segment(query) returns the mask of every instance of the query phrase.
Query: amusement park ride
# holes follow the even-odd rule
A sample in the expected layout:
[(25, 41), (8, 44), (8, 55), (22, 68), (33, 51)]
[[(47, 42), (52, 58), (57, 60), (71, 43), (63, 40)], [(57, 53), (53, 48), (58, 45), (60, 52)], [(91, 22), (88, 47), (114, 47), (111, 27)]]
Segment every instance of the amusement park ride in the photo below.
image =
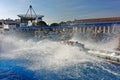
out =
[(17, 16), (20, 17), (20, 23), (21, 21), (20, 27), (25, 26), (32, 26), (32, 23), (36, 23), (43, 20), (41, 19), (45, 16), (36, 14), (35, 10), (32, 8), (32, 5), (30, 5), (28, 10), (27, 10), (26, 14), (21, 14)]

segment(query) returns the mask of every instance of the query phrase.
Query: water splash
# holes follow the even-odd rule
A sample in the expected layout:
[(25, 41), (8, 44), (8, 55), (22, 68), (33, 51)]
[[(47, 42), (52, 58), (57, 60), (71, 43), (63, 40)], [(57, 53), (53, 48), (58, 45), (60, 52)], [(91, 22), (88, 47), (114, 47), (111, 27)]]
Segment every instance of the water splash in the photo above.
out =
[[(92, 62), (92, 58), (91, 57), (86, 55), (85, 52), (79, 50), (79, 48), (75, 46), (70, 46), (62, 44), (58, 42), (54, 42), (46, 39), (46, 40), (37, 41), (29, 40), (18, 39), (17, 37), (9, 37), (7, 36), (3, 37), (2, 35), (3, 39), (2, 44), (5, 44), (3, 45), (2, 46), (2, 51), (5, 52), (1, 54), (1, 58), (2, 57), (10, 59), (14, 59), (14, 60), (18, 59), (23, 60), (27, 60), (31, 62), (32, 64), (33, 65), (28, 65), (28, 68), (36, 70), (39, 69), (43, 68), (56, 69), (67, 66), (73, 65), (77, 63), (88, 61), (91, 61), (89, 60), (90, 58)], [(26, 64), (27, 63), (23, 64), (26, 65)]]
[[(71, 41), (78, 41), (82, 43), (83, 44), (85, 44), (85, 47), (91, 49), (104, 50), (109, 51), (113, 51), (117, 48), (119, 41), (118, 32), (117, 34), (113, 34), (115, 35), (111, 37), (111, 40), (106, 41), (108, 40), (101, 42), (103, 41), (97, 42), (95, 42), (90, 36), (89, 34), (89, 38), (85, 39), (84, 38), (82, 39), (83, 38), (79, 35), (81, 34), (75, 33), (73, 37), (72, 36)], [(117, 31), (116, 30), (116, 32), (117, 32)], [(112, 35), (112, 34), (111, 33), (111, 35)], [(109, 47), (108, 48), (108, 46), (109, 46)]]
[[(0, 55), (1, 60), (6, 60), (10, 61), (12, 65), (13, 63), (17, 66), (25, 67), (26, 68), (35, 72), (36, 72), (35, 77), (39, 78), (37, 79), (47, 80), (45, 79), (54, 80), (64, 80), (68, 79), (77, 80), (84, 79), (82, 80), (89, 79), (99, 79), (97, 80), (106, 79), (111, 79), (110, 75), (111, 77), (112, 75), (113, 79), (120, 79), (119, 75), (120, 73), (119, 71), (115, 72), (117, 70), (112, 70), (112, 68), (117, 68), (118, 70), (120, 69), (116, 67), (103, 61), (104, 60), (99, 60), (91, 56), (87, 55), (84, 51), (80, 51), (80, 49), (79, 48), (75, 46), (71, 46), (62, 44), (61, 43), (56, 41), (52, 41), (48, 39), (46, 39), (38, 41), (31, 39), (26, 40), (26, 39), (19, 38), (17, 37), (0, 35), (0, 43), (1, 41), (0, 50)], [(84, 43), (86, 45), (91, 43)], [(105, 75), (106, 73), (108, 75)], [(106, 64), (101, 64), (104, 63)], [(99, 76), (97, 75), (100, 74)], [(104, 74), (104, 77), (101, 76), (103, 76)], [(94, 77), (91, 77), (92, 76)]]

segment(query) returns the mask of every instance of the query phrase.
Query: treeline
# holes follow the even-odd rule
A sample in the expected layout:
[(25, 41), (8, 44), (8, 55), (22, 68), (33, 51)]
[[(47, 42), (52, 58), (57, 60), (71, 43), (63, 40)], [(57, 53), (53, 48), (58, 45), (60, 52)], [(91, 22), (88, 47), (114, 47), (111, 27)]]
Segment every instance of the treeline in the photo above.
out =
[(49, 25), (44, 21), (40, 21), (36, 23), (31, 24), (34, 26), (60, 26), (65, 24), (65, 22), (56, 23), (52, 23)]

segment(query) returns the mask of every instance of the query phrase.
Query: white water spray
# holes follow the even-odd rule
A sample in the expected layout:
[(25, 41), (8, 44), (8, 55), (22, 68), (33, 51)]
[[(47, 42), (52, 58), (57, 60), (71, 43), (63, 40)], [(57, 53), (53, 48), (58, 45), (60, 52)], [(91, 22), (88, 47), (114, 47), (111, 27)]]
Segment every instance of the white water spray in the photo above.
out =
[(116, 27), (115, 29), (116, 31), (115, 31), (113, 38), (114, 37), (112, 40), (105, 42), (101, 42), (103, 41), (96, 43), (98, 42), (94, 42), (93, 39), (91, 39), (90, 35), (88, 39), (87, 37), (87, 40), (83, 39), (80, 38), (83, 38), (79, 36), (81, 35), (77, 33), (74, 33), (74, 35), (71, 40), (72, 41), (77, 41), (83, 44), (85, 44), (85, 47), (91, 49), (104, 50), (109, 51), (113, 51), (117, 48), (119, 41), (119, 36), (118, 38), (119, 32), (120, 30), (117, 29), (117, 30), (116, 29), (117, 28), (118, 28), (119, 27), (115, 25)]
[[(105, 65), (105, 68), (104, 65), (100, 64), (101, 62), (101, 60), (99, 60), (91, 56), (87, 55), (84, 51), (80, 51), (80, 49), (79, 48), (75, 46), (71, 46), (62, 44), (59, 42), (52, 41), (47, 39), (38, 41), (35, 41), (31, 39), (27, 40), (20, 38), (8, 36), (0, 35), (0, 42), (3, 44), (0, 44), (1, 51), (0, 56), (0, 58), (16, 61), (16, 63), (15, 64), (19, 66), (25, 67), (29, 69), (34, 71), (38, 71), (44, 69), (50, 71), (54, 71), (54, 72), (62, 70), (64, 68), (68, 68), (72, 66), (75, 66), (75, 70), (74, 68), (70, 73), (69, 71), (62, 74), (66, 74), (66, 76), (70, 76), (74, 78), (75, 77), (76, 79), (80, 77), (82, 75), (81, 71), (83, 67), (85, 69), (89, 68), (92, 69), (98, 67), (103, 70), (113, 74), (114, 75), (118, 75), (119, 77), (119, 71), (118, 73), (108, 69)], [(94, 65), (90, 66), (85, 63), (89, 62), (93, 64)], [(39, 72), (35, 75), (38, 75), (39, 77)], [(90, 44), (89, 41), (88, 44)], [(20, 62), (21, 60), (22, 62), (22, 63)], [(105, 62), (103, 61), (102, 61), (103, 63)], [(82, 68), (81, 67), (79, 66), (82, 66)]]
[(29, 65), (28, 65), (25, 63), (21, 64), (24, 65), (26, 67), (30, 68), (28, 69), (36, 70), (45, 68), (50, 70), (51, 69), (60, 69), (64, 67), (68, 67), (72, 65), (77, 65), (75, 64), (83, 63), (87, 61), (89, 62), (90, 60), (91, 62), (95, 59), (91, 59), (93, 58), (89, 56), (83, 51), (80, 51), (78, 47), (74, 46), (65, 45), (60, 43), (61, 42), (54, 42), (50, 40), (44, 40), (38, 41), (28, 40), (20, 39), (16, 37), (13, 37), (0, 35), (1, 39), (2, 38), (1, 42), (2, 42), (1, 48), (1, 52), (2, 52), (0, 56), (0, 57), (8, 59), (17, 60), (26, 60), (32, 63)]

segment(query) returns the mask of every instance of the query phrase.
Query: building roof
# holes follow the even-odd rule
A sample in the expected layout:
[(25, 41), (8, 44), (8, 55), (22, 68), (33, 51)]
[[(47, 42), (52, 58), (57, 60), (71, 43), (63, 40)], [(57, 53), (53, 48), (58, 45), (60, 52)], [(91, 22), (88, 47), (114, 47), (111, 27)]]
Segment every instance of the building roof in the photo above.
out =
[(10, 20), (4, 20), (4, 23), (7, 24), (16, 24), (16, 21)]
[(0, 23), (7, 24), (16, 24), (17, 22), (11, 19), (7, 19), (5, 20), (0, 20)]
[(111, 22), (120, 22), (120, 17), (112, 17), (110, 18), (99, 18), (91, 19), (87, 19), (75, 20), (72, 22), (77, 23), (104, 23), (108, 22), (106, 23)]

